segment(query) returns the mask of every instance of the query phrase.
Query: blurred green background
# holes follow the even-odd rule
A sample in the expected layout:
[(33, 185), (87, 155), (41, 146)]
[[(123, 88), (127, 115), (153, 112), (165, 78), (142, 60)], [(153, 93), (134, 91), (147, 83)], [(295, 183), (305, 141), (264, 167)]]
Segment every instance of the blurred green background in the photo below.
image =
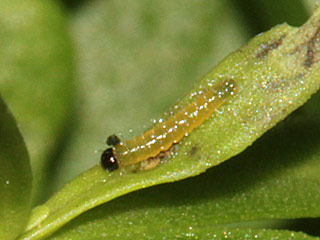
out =
[[(114, 133), (120, 134), (123, 138), (129, 138), (140, 133), (151, 125), (151, 119), (158, 118), (199, 79), (224, 57), (244, 44), (255, 35), (283, 22), (298, 26), (305, 22), (314, 7), (314, 1), (294, 0), (162, 0), (153, 1), (147, 0), (129, 1), (106, 0), (76, 1), (26, 0), (22, 2), (17, 0), (2, 0), (0, 6), (0, 91), (19, 123), (29, 151), (34, 175), (34, 204), (42, 203), (66, 183), (85, 170), (98, 163), (100, 154), (104, 150), (106, 137)], [(288, 223), (292, 229), (302, 228), (311, 234), (318, 234), (312, 226), (319, 224), (319, 220), (303, 220)]]

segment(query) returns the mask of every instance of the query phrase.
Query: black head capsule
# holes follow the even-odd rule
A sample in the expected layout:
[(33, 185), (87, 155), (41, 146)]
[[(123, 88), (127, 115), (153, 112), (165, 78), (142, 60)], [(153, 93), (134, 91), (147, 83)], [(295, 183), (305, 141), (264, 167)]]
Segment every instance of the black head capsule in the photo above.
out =
[(101, 158), (101, 163), (102, 167), (110, 172), (114, 171), (115, 170), (119, 168), (116, 158), (114, 157), (113, 150), (112, 148), (108, 148), (102, 153)]
[(112, 135), (110, 135), (107, 139), (106, 143), (111, 146), (115, 146), (119, 144), (120, 144), (120, 140), (118, 136), (114, 134)]

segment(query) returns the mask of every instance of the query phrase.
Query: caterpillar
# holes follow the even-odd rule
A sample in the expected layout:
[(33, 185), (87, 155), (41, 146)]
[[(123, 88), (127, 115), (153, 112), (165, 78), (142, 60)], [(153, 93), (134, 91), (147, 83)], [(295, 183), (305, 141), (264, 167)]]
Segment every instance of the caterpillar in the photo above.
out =
[(102, 167), (110, 172), (124, 166), (135, 164), (155, 157), (171, 148), (175, 144), (179, 143), (182, 139), (198, 127), (206, 120), (221, 106), (232, 96), (236, 93), (236, 84), (234, 80), (230, 79), (221, 82), (206, 90), (200, 91), (197, 97), (189, 104), (165, 120), (160, 119), (159, 124), (143, 133), (143, 134), (130, 140), (122, 141), (115, 135), (108, 136), (107, 144), (112, 146), (104, 151), (101, 156), (101, 163)]

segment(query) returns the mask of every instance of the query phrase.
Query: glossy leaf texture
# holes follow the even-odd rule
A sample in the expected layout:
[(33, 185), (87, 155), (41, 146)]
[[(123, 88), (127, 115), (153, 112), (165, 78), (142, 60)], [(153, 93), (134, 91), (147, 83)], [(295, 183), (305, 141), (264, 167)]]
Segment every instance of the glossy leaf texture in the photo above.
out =
[[(169, 231), (164, 230), (160, 232), (162, 234), (155, 234), (155, 228), (148, 229), (144, 232), (140, 232), (136, 231), (130, 233), (126, 231), (121, 231), (123, 232), (113, 239), (131, 239), (138, 238), (144, 240), (171, 239), (188, 239), (219, 240), (223, 239), (246, 240), (258, 239), (267, 240), (275, 240), (273, 239), (282, 240), (298, 240), (302, 239), (309, 240), (319, 240), (318, 237), (307, 236), (309, 235), (299, 232), (293, 232), (281, 230), (268, 230), (250, 229), (228, 228), (201, 226), (201, 228), (197, 228), (187, 227), (181, 229), (179, 228), (175, 228), (168, 230)], [(107, 237), (106, 231), (98, 231), (94, 233), (85, 228), (86, 232), (80, 234), (79, 232), (62, 236), (54, 237), (48, 239), (56, 240), (60, 240), (75, 239), (81, 239), (84, 237), (89, 240), (98, 239), (111, 239)]]
[[(133, 171), (129, 168), (107, 173), (99, 166), (94, 167), (81, 175), (66, 186), (46, 203), (36, 210), (34, 215), (39, 215), (40, 210), (46, 212), (46, 218), (23, 235), (21, 239), (39, 239), (50, 234), (81, 213), (98, 205), (132, 191), (167, 182), (172, 182), (200, 174), (209, 168), (215, 166), (240, 153), (264, 133), (297, 108), (307, 101), (310, 96), (318, 90), (320, 85), (318, 56), (320, 47), (318, 43), (319, 35), (320, 9), (318, 9), (306, 24), (299, 28), (291, 27), (287, 25), (280, 25), (267, 32), (256, 37), (245, 46), (228, 57), (219, 64), (196, 85), (178, 104), (178, 108), (187, 104), (193, 100), (192, 95), (213, 79), (219, 81), (232, 78), (237, 84), (237, 92), (232, 99), (207, 121), (195, 130), (178, 145), (173, 154), (155, 169), (148, 171)], [(258, 218), (275, 218), (277, 213), (280, 218), (291, 218), (305, 216), (304, 202), (297, 212), (288, 210), (283, 206), (275, 212), (271, 210), (271, 206), (264, 208), (263, 200), (258, 206), (264, 210)], [(314, 200), (318, 183), (312, 181), (316, 172), (314, 167), (308, 167), (312, 163), (317, 164), (317, 158), (313, 158), (307, 167), (307, 173), (301, 172), (307, 179), (302, 179), (305, 184), (310, 174), (310, 189), (303, 187), (297, 196), (292, 195), (293, 198), (309, 197)], [(248, 205), (248, 210), (252, 209), (252, 204), (258, 203), (256, 199), (242, 194), (231, 199), (231, 201), (251, 200)], [(285, 177), (269, 183), (274, 185), (270, 188), (283, 190), (282, 185), (291, 181)], [(274, 164), (280, 164), (280, 169), (283, 173), (298, 174), (296, 180), (302, 181), (298, 171), (287, 169), (281, 165), (286, 162), (278, 161)], [(319, 216), (317, 205), (312, 204), (307, 206), (311, 213)], [(279, 204), (285, 202), (288, 197), (287, 193), (283, 192), (282, 198), (278, 198), (273, 194), (269, 197), (280, 200)], [(219, 222), (228, 222), (227, 216), (224, 211)], [(256, 156), (253, 166), (258, 167), (260, 163)], [(243, 220), (244, 213), (239, 211), (239, 221)], [(254, 182), (254, 187), (263, 188), (268, 181), (261, 186)], [(231, 181), (233, 178), (224, 178), (219, 181)], [(288, 201), (287, 206), (290, 207), (295, 201)], [(223, 198), (222, 205), (228, 203)], [(242, 171), (247, 170), (241, 164)], [(247, 216), (247, 220), (256, 218)], [(265, 162), (261, 170), (265, 170)], [(237, 177), (233, 170), (232, 176)], [(226, 194), (221, 188), (220, 193)], [(210, 188), (214, 182), (210, 181)], [(238, 216), (234, 212), (231, 216)], [(239, 178), (234, 180), (239, 183)], [(301, 162), (296, 165), (300, 166)]]
[(0, 178), (0, 218), (1, 222), (0, 227), (0, 240), (8, 240), (15, 239), (21, 232), (24, 228), (28, 219), (30, 213), (31, 201), (32, 179), (31, 168), (27, 151), (23, 140), (14, 118), (6, 105), (0, 97)]
[(38, 202), (44, 196), (43, 192), (47, 187), (49, 181), (45, 178), (50, 176), (50, 159), (57, 149), (57, 142), (62, 140), (65, 134), (73, 97), (73, 56), (70, 41), (65, 24), (66, 19), (56, 1), (40, 0), (27, 0), (22, 2), (17, 0), (2, 0), (0, 4), (1, 13), (0, 18), (0, 85), (1, 93), (12, 111), (18, 122), (25, 139), (29, 152), (35, 179), (34, 184), (35, 201)]
[[(241, 233), (250, 235), (249, 227), (258, 227), (248, 221), (254, 221), (282, 219), (292, 219), (308, 217), (320, 217), (320, 210), (318, 204), (320, 200), (320, 195), (318, 190), (320, 183), (320, 141), (318, 137), (320, 133), (320, 111), (318, 107), (320, 100), (320, 94), (317, 94), (305, 105), (297, 110), (284, 121), (266, 134), (241, 154), (199, 176), (174, 183), (166, 184), (138, 191), (114, 200), (87, 212), (72, 221), (55, 234), (52, 239), (59, 240), (71, 238), (75, 239), (85, 233), (88, 240), (98, 238), (105, 239), (132, 239), (139, 233), (147, 239), (158, 239), (173, 232), (179, 235), (175, 230), (180, 229), (202, 229), (210, 223), (212, 233), (219, 234), (214, 230), (222, 226), (240, 228)], [(242, 224), (249, 222), (245, 228)], [(285, 223), (281, 228), (286, 228)], [(277, 225), (271, 227), (277, 229)]]

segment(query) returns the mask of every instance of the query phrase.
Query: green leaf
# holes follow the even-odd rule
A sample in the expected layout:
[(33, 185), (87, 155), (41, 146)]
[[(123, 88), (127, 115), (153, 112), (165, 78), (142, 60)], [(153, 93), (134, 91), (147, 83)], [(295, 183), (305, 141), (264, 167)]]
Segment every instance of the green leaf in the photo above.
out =
[(21, 232), (25, 226), (30, 213), (30, 209), (32, 182), (31, 168), (27, 151), (21, 135), (14, 119), (9, 110), (1, 98), (0, 99), (0, 177), (0, 217), (1, 221), (0, 228), (0, 240), (6, 240), (15, 239)]
[[(243, 153), (199, 176), (174, 183), (162, 185), (135, 192), (93, 209), (76, 218), (54, 235), (51, 239), (78, 239), (80, 234), (85, 234), (87, 240), (96, 236), (103, 236), (107, 239), (131, 239), (138, 233), (143, 234), (148, 239), (157, 235), (158, 239), (165, 234), (189, 227), (196, 229), (201, 229), (209, 223), (212, 225), (212, 230), (224, 226), (242, 227), (244, 222), (268, 219), (290, 219), (320, 216), (320, 194), (318, 190), (320, 181), (320, 141), (319, 137), (320, 131), (320, 94), (317, 94), (305, 105), (292, 114), (289, 118), (267, 133)], [(240, 231), (246, 232), (246, 228)]]
[(34, 193), (36, 202), (43, 196), (42, 189), (46, 183), (44, 176), (48, 177), (49, 157), (55, 150), (57, 138), (63, 137), (64, 132), (73, 97), (73, 86), (72, 75), (73, 67), (71, 46), (63, 14), (55, 1), (41, 0), (26, 0), (22, 2), (18, 0), (2, 0), (0, 4), (1, 13), (0, 18), (0, 83), (1, 93), (17, 119), (29, 150), (35, 179)]
[[(39, 209), (46, 209), (47, 217), (43, 221), (23, 235), (20, 239), (39, 239), (50, 234), (75, 217), (87, 210), (122, 195), (135, 190), (162, 183), (174, 181), (197, 175), (239, 153), (252, 144), (255, 140), (307, 100), (320, 86), (318, 53), (320, 47), (318, 43), (319, 32), (317, 27), (320, 21), (320, 9), (318, 9), (307, 23), (300, 28), (294, 28), (287, 25), (281, 25), (253, 39), (250, 43), (228, 57), (198, 83), (187, 96), (178, 103), (179, 106), (184, 106), (194, 99), (189, 96), (206, 86), (208, 80), (224, 81), (226, 79), (233, 79), (237, 86), (237, 92), (226, 106), (222, 106), (215, 115), (186, 137), (177, 147), (174, 154), (156, 168), (150, 171), (143, 171), (133, 172), (130, 167), (109, 173), (104, 172), (100, 166), (96, 166), (81, 175), (65, 187)], [(248, 210), (252, 208), (250, 204), (259, 203), (260, 209), (264, 214), (264, 218), (276, 217), (274, 210), (279, 211), (279, 217), (297, 217), (305, 216), (305, 209), (299, 206), (298, 211), (288, 212), (284, 207), (282, 212), (277, 208), (273, 209), (249, 195), (238, 195), (230, 201), (248, 200)], [(313, 194), (317, 191), (318, 184), (313, 182), (316, 169), (312, 164), (317, 164), (317, 159), (311, 158), (306, 171), (295, 177), (305, 184), (308, 179), (301, 180), (301, 176), (310, 176), (309, 189), (300, 186), (297, 196), (292, 195), (293, 199), (305, 197), (307, 190)], [(283, 184), (296, 184), (285, 176), (275, 181), (263, 183), (273, 184), (271, 189), (283, 191)], [(224, 211), (218, 222), (233, 220), (237, 217), (241, 220), (249, 220), (257, 217), (248, 214), (245, 219), (242, 211), (231, 213), (235, 218), (227, 219)], [(317, 205), (311, 204), (308, 208), (308, 215), (313, 214), (319, 216)], [(295, 174), (296, 164), (293, 171), (280, 164), (280, 173)], [(282, 192), (281, 198), (274, 198), (286, 203), (290, 206), (287, 193)], [(264, 187), (256, 183), (258, 195)], [(260, 166), (256, 156), (253, 166)], [(225, 177), (221, 180), (232, 180)], [(223, 190), (219, 189), (223, 194), (227, 194)], [(223, 198), (223, 204), (228, 203)], [(264, 163), (261, 170), (265, 170)], [(247, 170), (241, 165), (243, 171)], [(312, 195), (313, 200), (318, 199)], [(275, 177), (280, 177), (278, 172)], [(239, 178), (234, 180), (239, 183)], [(266, 192), (263, 196), (269, 196)]]
[[(157, 233), (158, 229), (150, 228), (146, 226), (143, 233), (136, 231), (132, 232), (122, 229), (121, 233), (113, 237), (112, 239), (129, 239), (127, 240), (136, 239), (147, 240), (170, 239), (185, 239), (218, 240), (224, 239), (247, 240), (256, 239), (269, 240), (292, 240), (296, 239), (298, 240), (302, 239), (309, 240), (319, 240), (319, 237), (313, 237), (303, 233), (286, 231), (282, 230), (250, 229), (244, 228), (246, 229), (213, 227), (208, 224), (199, 228), (194, 228), (190, 226), (186, 226), (183, 228), (176, 227), (171, 229), (163, 229)], [(96, 229), (96, 231), (89, 231), (86, 227), (83, 232), (75, 232), (50, 238), (48, 239), (52, 240), (82, 239), (92, 240), (99, 239), (111, 239), (108, 234), (107, 225), (100, 224), (100, 229)]]

